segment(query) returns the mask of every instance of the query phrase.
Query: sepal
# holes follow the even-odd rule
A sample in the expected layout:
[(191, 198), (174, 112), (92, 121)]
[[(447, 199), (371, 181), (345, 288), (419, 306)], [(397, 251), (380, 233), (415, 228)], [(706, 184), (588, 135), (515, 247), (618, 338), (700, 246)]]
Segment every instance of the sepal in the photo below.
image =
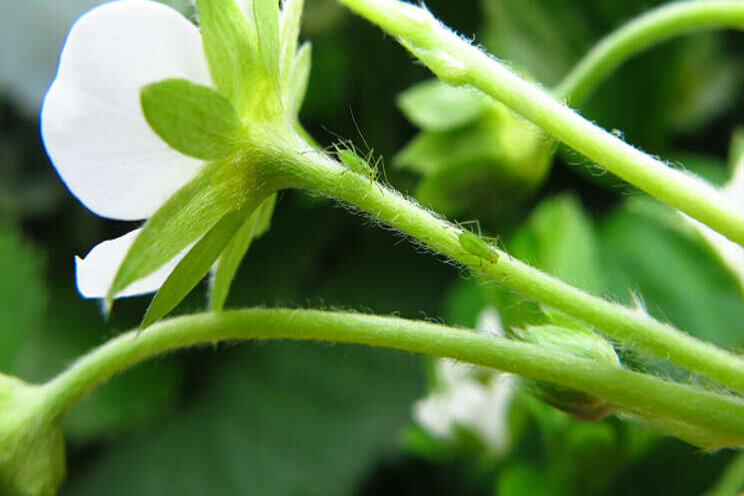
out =
[(225, 158), (237, 149), (241, 138), (242, 122), (237, 110), (229, 99), (208, 87), (193, 83), (183, 79), (168, 79), (143, 87), (140, 94), (143, 113), (149, 125), (169, 146), (186, 155), (205, 160), (217, 160)]
[[(585, 359), (595, 361), (614, 367), (622, 367), (617, 355), (611, 344), (593, 332), (578, 326), (567, 328), (551, 325), (540, 325), (512, 331), (520, 340), (541, 346), (554, 349), (559, 352), (566, 353)], [(525, 380), (526, 388), (544, 402), (569, 414), (581, 420), (594, 421), (603, 418), (612, 411), (612, 407), (604, 401), (583, 392), (540, 381)]]
[(47, 409), (43, 401), (43, 389), (25, 383), (15, 378), (0, 374), (0, 494), (11, 496), (53, 496), (66, 473), (65, 448), (61, 424), (57, 415)]

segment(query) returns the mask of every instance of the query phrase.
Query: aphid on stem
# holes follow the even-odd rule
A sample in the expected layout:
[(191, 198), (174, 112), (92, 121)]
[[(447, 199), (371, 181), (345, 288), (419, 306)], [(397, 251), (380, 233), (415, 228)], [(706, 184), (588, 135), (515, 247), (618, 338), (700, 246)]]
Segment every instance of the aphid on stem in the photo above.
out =
[(374, 153), (374, 149), (370, 147), (359, 127), (353, 113), (350, 108), (352, 122), (367, 151), (366, 155), (362, 156), (351, 141), (330, 130), (325, 129), (341, 141), (332, 145), (339, 160), (345, 166), (351, 171), (368, 178), (371, 183), (375, 182), (381, 169), (384, 175), (384, 163), (382, 155), (376, 158), (373, 163)]
[(479, 258), (481, 262), (496, 263), (499, 257), (499, 253), (480, 236), (480, 226), (477, 220), (459, 224), (461, 226), (470, 223), (474, 223), (477, 227), (479, 234), (476, 234), (468, 230), (462, 230), (458, 238), (460, 245), (466, 252)]

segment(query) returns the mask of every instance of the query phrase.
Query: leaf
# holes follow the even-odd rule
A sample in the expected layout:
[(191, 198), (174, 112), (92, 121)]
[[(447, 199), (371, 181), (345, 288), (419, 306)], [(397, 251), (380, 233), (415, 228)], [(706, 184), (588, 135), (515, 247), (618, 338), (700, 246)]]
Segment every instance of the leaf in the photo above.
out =
[(483, 37), (489, 49), (497, 56), (525, 69), (545, 85), (555, 85), (560, 79), (589, 47), (596, 37), (607, 32), (606, 26), (597, 27), (589, 21), (589, 6), (569, 0), (503, 0), (498, 2), (482, 1), (486, 20), (486, 24)]
[(263, 235), (269, 230), (276, 205), (278, 195), (276, 193), (272, 195), (261, 204), (256, 211), (257, 216), (255, 233), (254, 237), (257, 238)]
[(212, 79), (220, 93), (232, 101), (241, 112), (255, 89), (247, 86), (254, 80), (257, 69), (258, 57), (256, 35), (254, 27), (239, 8), (234, 0), (196, 0), (204, 49)]
[(304, 5), (304, 0), (283, 0), (280, 23), (281, 27), (281, 60), (280, 75), (283, 80), (287, 79), (293, 70), (292, 68), (295, 63), (296, 54), (297, 50), (299, 34), (301, 27), (301, 21)]
[(0, 289), (0, 354), (0, 372), (8, 374), (18, 374), (24, 367), (30, 346), (38, 332), (43, 328), (47, 302), (47, 294), (44, 277), (44, 255), (38, 248), (23, 239), (20, 232), (10, 225), (0, 224)]
[(565, 494), (565, 490), (556, 486), (555, 482), (548, 479), (544, 470), (530, 465), (525, 462), (520, 463), (509, 466), (499, 475), (496, 494), (503, 496), (552, 496)]
[(517, 232), (509, 243), (510, 251), (517, 257), (571, 284), (596, 294), (601, 294), (603, 289), (602, 272), (598, 248), (598, 240), (591, 220), (584, 211), (576, 198), (568, 195), (563, 195), (543, 201), (534, 211), (524, 227)]
[(256, 197), (261, 197), (255, 190), (258, 186), (249, 182), (246, 176), (234, 167), (233, 163), (226, 161), (205, 165), (198, 175), (168, 199), (143, 226), (142, 230), (130, 248), (118, 271), (108, 295), (109, 300), (132, 283), (150, 274), (167, 262), (208, 230), (227, 212), (244, 207), (248, 203), (257, 201)]
[(295, 56), (291, 71), (288, 90), (290, 110), (290, 115), (294, 116), (298, 115), (304, 101), (307, 91), (310, 74), (312, 58), (312, 47), (310, 42), (304, 42)]
[(273, 87), (278, 88), (279, 84), (280, 58), (279, 8), (278, 4), (278, 0), (252, 0), (253, 4), (253, 11), (258, 37), (258, 47), (260, 56), (268, 79)]
[[(603, 294), (605, 288), (599, 248), (599, 241), (593, 224), (576, 198), (570, 195), (563, 195), (544, 200), (533, 212), (529, 218), (506, 243), (509, 253), (535, 267), (558, 277), (565, 281), (596, 294)], [(534, 301), (509, 290), (493, 285), (483, 285), (485, 300), (498, 308), (506, 329), (549, 323), (571, 327), (578, 326), (573, 320), (548, 309), (548, 314)]]
[(482, 212), (488, 212), (493, 216), (501, 214), (525, 198), (543, 180), (551, 165), (552, 145), (536, 127), (513, 114), (500, 104), (492, 104), (479, 118), (465, 126), (445, 131), (428, 131), (420, 133), (394, 158), (395, 164), (423, 174), (424, 178), (419, 184), (416, 196), (419, 201), (445, 215), (455, 217), (473, 213), (482, 217)]
[(725, 347), (740, 346), (744, 341), (744, 306), (736, 279), (724, 267), (696, 233), (672, 210), (654, 202), (636, 199), (628, 202), (605, 220), (599, 230), (603, 266), (602, 273), (608, 288), (616, 298), (633, 303), (633, 298), (638, 297), (649, 313), (701, 338)]
[[(410, 404), (423, 390), (423, 378), (416, 360), (401, 354), (358, 347), (279, 343), (255, 345), (221, 359), (222, 366), (191, 399), (190, 405), (152, 429), (113, 446), (84, 469), (73, 471), (61, 494), (153, 495), (258, 494), (264, 496), (298, 494), (333, 496), (353, 494), (381, 458), (398, 451), (400, 430), (408, 420)], [(169, 476), (153, 476), (153, 470)]]
[(206, 160), (216, 160), (224, 158), (236, 150), (240, 137), (242, 123), (237, 111), (229, 100), (210, 88), (193, 83), (183, 79), (168, 79), (144, 87), (141, 91), (141, 102), (145, 117), (153, 130), (167, 143), (176, 150), (193, 157)]
[(140, 327), (145, 329), (165, 316), (179, 304), (208, 272), (210, 268), (230, 242), (246, 219), (250, 215), (250, 211), (238, 210), (225, 214), (195, 245), (179, 263), (156, 294), (147, 310)]
[(399, 107), (406, 117), (420, 129), (432, 131), (443, 131), (461, 127), (475, 120), (488, 110), (490, 99), (482, 93), (474, 89), (466, 87), (454, 87), (435, 79), (419, 83), (400, 94), (397, 101)]
[(268, 230), (276, 201), (276, 193), (263, 203), (243, 224), (223, 252), (217, 264), (211, 281), (210, 300), (210, 310), (218, 311), (223, 309), (233, 280), (241, 262), (254, 239), (259, 237)]

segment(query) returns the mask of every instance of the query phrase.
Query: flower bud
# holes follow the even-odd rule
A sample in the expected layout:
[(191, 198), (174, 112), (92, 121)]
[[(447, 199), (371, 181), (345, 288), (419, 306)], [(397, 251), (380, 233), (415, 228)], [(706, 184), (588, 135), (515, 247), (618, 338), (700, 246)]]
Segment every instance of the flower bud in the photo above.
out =
[[(520, 340), (574, 355), (578, 357), (599, 362), (619, 368), (621, 364), (615, 351), (611, 344), (593, 332), (579, 328), (565, 328), (552, 325), (540, 325), (513, 332)], [(599, 420), (611, 412), (612, 407), (601, 399), (580, 391), (555, 385), (542, 381), (527, 380), (525, 385), (534, 395), (544, 402), (569, 414), (580, 420), (591, 421)]]
[(0, 374), (0, 494), (12, 496), (19, 495), (54, 495), (65, 474), (65, 446), (61, 427), (58, 417), (47, 410), (39, 387), (27, 384), (15, 378)]
[(553, 143), (540, 129), (500, 104), (471, 88), (453, 87), (438, 81), (427, 81), (409, 89), (399, 97), (399, 105), (408, 118), (422, 130), (395, 158), (396, 165), (421, 174), (422, 178), (417, 187), (416, 196), (422, 203), (448, 216), (462, 216), (470, 212), (493, 212), (497, 215), (510, 209), (532, 193), (545, 177), (552, 161)]

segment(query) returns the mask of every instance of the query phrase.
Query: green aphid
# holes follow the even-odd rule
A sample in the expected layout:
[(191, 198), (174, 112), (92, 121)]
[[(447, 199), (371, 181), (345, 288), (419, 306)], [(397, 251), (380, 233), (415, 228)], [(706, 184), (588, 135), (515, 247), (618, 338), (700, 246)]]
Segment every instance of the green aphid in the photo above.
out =
[(339, 160), (349, 169), (354, 172), (370, 179), (370, 181), (374, 181), (377, 176), (378, 169), (377, 165), (370, 165), (369, 161), (371, 155), (365, 159), (359, 155), (351, 148), (335, 145), (337, 155)]
[(482, 238), (471, 232), (466, 230), (459, 235), (459, 241), (463, 249), (472, 255), (491, 263), (496, 263), (499, 256), (497, 252), (482, 239)]

